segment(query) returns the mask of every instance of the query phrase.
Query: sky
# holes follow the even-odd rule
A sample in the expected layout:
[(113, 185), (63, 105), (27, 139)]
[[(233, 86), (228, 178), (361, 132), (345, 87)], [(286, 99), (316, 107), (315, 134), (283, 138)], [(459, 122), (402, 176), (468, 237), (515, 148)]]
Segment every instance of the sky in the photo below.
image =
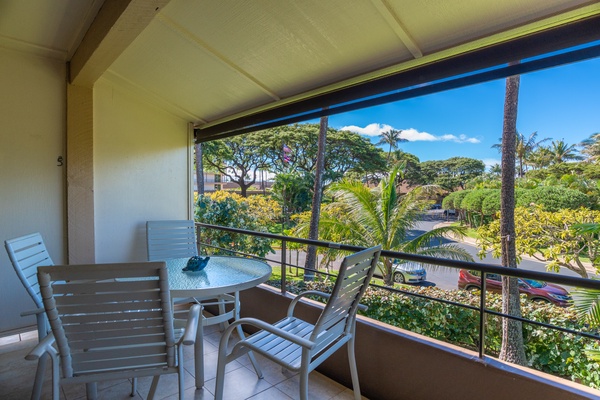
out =
[[(379, 139), (378, 134), (391, 128), (403, 131), (401, 136), (409, 140), (399, 144), (399, 148), (415, 155), (422, 161), (447, 159), (456, 156), (475, 158), (483, 161), (488, 167), (500, 162), (500, 154), (491, 146), (500, 142), (502, 132), (505, 79), (485, 83), (328, 117), (331, 128), (350, 130), (368, 136), (375, 144)], [(538, 133), (537, 139), (550, 138), (557, 140), (564, 139), (567, 144), (577, 144), (600, 130), (600, 58), (521, 75), (517, 122), (517, 131), (527, 137), (534, 132)]]

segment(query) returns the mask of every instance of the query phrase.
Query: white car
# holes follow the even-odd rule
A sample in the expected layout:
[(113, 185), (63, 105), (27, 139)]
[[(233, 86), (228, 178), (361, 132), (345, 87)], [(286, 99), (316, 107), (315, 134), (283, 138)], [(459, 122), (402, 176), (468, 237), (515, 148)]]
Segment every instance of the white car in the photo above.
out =
[[(425, 282), (427, 275), (426, 271), (423, 267), (422, 263), (409, 261), (399, 262), (393, 264), (393, 281), (397, 283), (416, 283)], [(376, 268), (374, 274), (374, 275), (378, 277), (382, 277), (380, 268)]]

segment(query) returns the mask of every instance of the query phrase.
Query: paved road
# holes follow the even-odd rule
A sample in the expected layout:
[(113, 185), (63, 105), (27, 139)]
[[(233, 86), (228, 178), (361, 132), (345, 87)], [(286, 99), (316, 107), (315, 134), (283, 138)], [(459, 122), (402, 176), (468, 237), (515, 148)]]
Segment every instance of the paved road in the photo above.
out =
[[(437, 270), (428, 270), (428, 282), (432, 283), (443, 289), (457, 289), (458, 270), (450, 268), (441, 268)], [(493, 257), (488, 253), (484, 259), (479, 259), (478, 253), (479, 249), (474, 245), (473, 240), (461, 241), (454, 241), (447, 238), (446, 243), (455, 243), (469, 252), (473, 257), (475, 262), (488, 263), (488, 264), (501, 265), (500, 259)], [(429, 212), (418, 225), (414, 232), (415, 236), (424, 232), (432, 230), (435, 225), (445, 222), (447, 220), (438, 214)], [(532, 259), (528, 257), (524, 257), (522, 261), (519, 265), (519, 268), (542, 272), (546, 272), (545, 263)], [(569, 276), (580, 276), (574, 272), (563, 268), (559, 274)]]
[[(447, 290), (457, 289), (458, 273), (458, 269), (440, 267), (434, 270), (428, 268), (427, 275), (427, 281), (421, 284), (424, 286), (435, 286)], [(416, 236), (430, 230), (435, 226), (448, 220), (439, 212), (432, 211), (427, 213), (412, 232), (412, 236)], [(500, 260), (488, 254), (481, 261), (478, 256), (478, 250), (471, 239), (469, 242), (455, 241), (445, 238), (444, 243), (454, 243), (468, 251), (473, 257), (476, 262), (501, 265)], [(543, 272), (547, 271), (544, 263), (525, 257), (519, 265), (519, 268)], [(292, 250), (292, 259), (288, 258), (287, 262), (296, 265), (304, 266), (305, 255), (303, 252), (299, 254), (298, 262), (296, 262), (296, 252)], [(278, 249), (276, 254), (267, 256), (271, 260), (281, 261), (281, 254)], [(579, 276), (575, 273), (566, 269), (561, 269), (561, 275), (572, 276)], [(335, 268), (340, 263), (336, 263), (333, 267)]]

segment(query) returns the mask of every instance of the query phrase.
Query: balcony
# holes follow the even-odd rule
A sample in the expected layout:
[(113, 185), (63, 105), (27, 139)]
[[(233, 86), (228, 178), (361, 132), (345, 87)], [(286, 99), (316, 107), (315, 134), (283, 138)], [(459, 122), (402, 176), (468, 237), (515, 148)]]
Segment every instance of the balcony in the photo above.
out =
[[(234, 399), (291, 399), (297, 397), (298, 378), (289, 372), (282, 372), (280, 367), (268, 360), (257, 355), (263, 369), (264, 379), (258, 380), (247, 357), (243, 357), (231, 363), (227, 371), (225, 398)], [(34, 331), (10, 338), (15, 342), (7, 343), (9, 339), (0, 340), (0, 398), (6, 400), (17, 400), (29, 398), (35, 373), (35, 363), (24, 359), (25, 354), (38, 342)], [(205, 328), (205, 365), (206, 387), (202, 390), (195, 390), (194, 383), (193, 350), (190, 345), (186, 352), (185, 372), (185, 399), (213, 399), (214, 386), (217, 358), (217, 351), (220, 334), (216, 325)], [(143, 378), (139, 380), (136, 396), (130, 397), (131, 383), (126, 380), (103, 382), (98, 386), (98, 397), (102, 399), (146, 399), (152, 378)], [(340, 400), (353, 398), (353, 391), (317, 372), (310, 374), (310, 399), (333, 399)], [(178, 386), (175, 374), (161, 377), (155, 399), (178, 399)], [(85, 398), (85, 386), (81, 385), (63, 386), (61, 394), (62, 399), (69, 400)], [(42, 399), (51, 399), (51, 371), (47, 371)]]

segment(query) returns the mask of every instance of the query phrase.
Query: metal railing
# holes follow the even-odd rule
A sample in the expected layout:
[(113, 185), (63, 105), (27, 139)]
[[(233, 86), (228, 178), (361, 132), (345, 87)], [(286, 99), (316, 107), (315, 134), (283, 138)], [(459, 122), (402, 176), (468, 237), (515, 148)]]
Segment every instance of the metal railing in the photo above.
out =
[[(487, 293), (486, 282), (487, 274), (495, 274), (525, 279), (529, 279), (572, 286), (580, 288), (591, 289), (600, 291), (600, 280), (594, 280), (577, 277), (563, 276), (551, 273), (512, 268), (489, 264), (438, 258), (387, 250), (382, 250), (381, 256), (400, 259), (450, 268), (477, 271), (481, 272), (481, 285), (479, 307), (385, 286), (377, 285), (372, 283), (370, 286), (409, 296), (416, 297), (473, 310), (479, 313), (479, 338), (478, 349), (479, 357), (483, 359), (485, 352), (485, 335), (486, 315), (493, 315), (498, 317), (507, 318), (596, 340), (600, 340), (600, 335), (570, 329), (499, 312), (486, 308), (486, 297)], [(211, 246), (220, 249), (239, 255), (256, 258), (267, 261), (281, 264), (281, 293), (285, 296), (287, 283), (286, 271), (287, 267), (305, 268), (295, 265), (289, 264), (286, 259), (286, 248), (288, 242), (352, 252), (363, 250), (364, 247), (307, 239), (291, 237), (268, 233), (201, 223), (196, 223), (197, 227), (205, 229), (213, 229), (241, 234), (261, 237), (281, 242), (281, 260), (274, 260), (249, 254), (241, 253), (234, 250)], [(336, 276), (319, 270), (318, 274), (323, 275)], [(199, 230), (198, 238), (202, 246), (208, 245), (201, 242), (201, 235)]]

